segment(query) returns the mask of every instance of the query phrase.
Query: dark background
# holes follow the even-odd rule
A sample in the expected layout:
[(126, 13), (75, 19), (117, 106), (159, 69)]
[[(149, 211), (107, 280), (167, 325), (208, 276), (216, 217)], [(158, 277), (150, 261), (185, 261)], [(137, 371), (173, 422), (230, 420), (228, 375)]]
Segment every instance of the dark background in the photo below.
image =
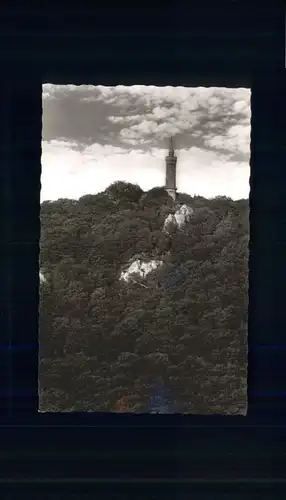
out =
[[(31, 488), (36, 488), (35, 478), (59, 479), (61, 486), (54, 482), (53, 493), (43, 481), (37, 486), (39, 496), (44, 489), (48, 495), (70, 498), (69, 490), (59, 490), (73, 478), (73, 493), (78, 487), (82, 497), (85, 487), (105, 496), (96, 478), (104, 478), (112, 490), (125, 497), (123, 486), (113, 484), (110, 478), (173, 478), (173, 484), (158, 483), (159, 491), (149, 482), (154, 499), (165, 491), (164, 498), (188, 495), (192, 490), (195, 498), (211, 498), (217, 498), (229, 498), (228, 493), (234, 491), (230, 498), (260, 498), (259, 492), (263, 491), (263, 498), (273, 498), (285, 474), (282, 461), (285, 436), (285, 349), (276, 347), (284, 345), (285, 325), (285, 199), (285, 143), (284, 12), (264, 4), (255, 7), (243, 2), (226, 2), (164, 4), (164, 9), (143, 7), (98, 7), (88, 10), (81, 7), (40, 6), (3, 7), (0, 18), (1, 48), (1, 132), (0, 136), (1, 172), (1, 329), (1, 459), (0, 488), (12, 498), (18, 498), (20, 492), (31, 496)], [(249, 411), (247, 417), (138, 416), (37, 415), (38, 307), (38, 263), (41, 133), (41, 82), (109, 85), (134, 84), (251, 87), (252, 126), (251, 147), (249, 338)], [(79, 478), (93, 478), (93, 485), (81, 485)], [(260, 484), (251, 482), (250, 478), (259, 478)], [(188, 483), (182, 483), (182, 478), (188, 478)]]

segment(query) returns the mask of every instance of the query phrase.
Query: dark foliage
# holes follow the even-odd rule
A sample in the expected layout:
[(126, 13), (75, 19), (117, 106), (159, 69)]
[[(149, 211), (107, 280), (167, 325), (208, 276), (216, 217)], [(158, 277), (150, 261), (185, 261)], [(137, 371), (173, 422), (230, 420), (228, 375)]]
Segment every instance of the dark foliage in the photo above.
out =
[[(145, 195), (138, 186), (122, 182), (111, 185), (103, 194), (83, 196), (79, 201), (62, 199), (55, 202), (43, 202), (41, 212), (42, 231), (40, 265), (47, 281), (41, 284), (40, 303), (40, 409), (44, 411), (147, 411), (154, 381), (159, 377), (163, 380), (178, 411), (201, 413), (244, 413), (246, 402), (248, 271), (248, 204), (246, 200), (234, 201), (224, 197), (209, 199), (179, 194), (178, 201), (192, 205), (194, 213), (184, 227), (166, 234), (162, 229), (165, 217), (172, 211), (172, 201), (162, 188), (154, 188)], [(124, 266), (139, 256), (145, 259), (160, 259), (164, 264), (146, 276), (127, 283), (119, 279)]]

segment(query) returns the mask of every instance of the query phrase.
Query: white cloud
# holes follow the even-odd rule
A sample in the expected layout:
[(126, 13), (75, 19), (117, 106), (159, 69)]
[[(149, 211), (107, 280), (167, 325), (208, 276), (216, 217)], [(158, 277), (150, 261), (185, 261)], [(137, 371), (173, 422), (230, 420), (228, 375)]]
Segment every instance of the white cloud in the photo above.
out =
[[(114, 180), (124, 180), (138, 184), (145, 190), (165, 183), (165, 150), (153, 147), (148, 149), (148, 144), (153, 146), (171, 136), (190, 136), (190, 145), (195, 144), (199, 147), (190, 147), (178, 150), (177, 178), (178, 190), (192, 194), (200, 194), (208, 197), (225, 194), (234, 198), (248, 197), (249, 191), (250, 113), (250, 91), (247, 89), (164, 87), (134, 85), (129, 87), (121, 86), (112, 87), (83, 85), (79, 86), (72, 85), (64, 86), (45, 84), (43, 88), (44, 100), (74, 94), (75, 99), (93, 102), (101, 102), (100, 113), (104, 112), (102, 106), (107, 103), (106, 118), (111, 128), (106, 127), (107, 132), (121, 147), (109, 145), (95, 144), (91, 146), (75, 141), (56, 140), (48, 142), (44, 140), (42, 148), (42, 199), (56, 199), (61, 197), (78, 198), (84, 194), (101, 192)], [(248, 158), (244, 162), (233, 161), (238, 158)], [(134, 150), (128, 148), (136, 146)]]
[(79, 95), (85, 92), (94, 92), (96, 87), (91, 85), (75, 85), (71, 84), (63, 85), (56, 85), (48, 83), (42, 85), (42, 91), (43, 91), (42, 95), (43, 99), (51, 99), (60, 98), (61, 96), (71, 94), (71, 92), (77, 93)]
[(93, 101), (116, 102), (118, 97), (129, 97), (129, 102), (133, 98), (135, 102), (139, 101), (144, 104), (152, 106), (153, 108), (160, 107), (165, 104), (170, 104), (173, 106), (182, 106), (189, 111), (197, 109), (200, 106), (209, 108), (214, 113), (218, 111), (223, 101), (227, 106), (235, 101), (248, 102), (250, 93), (249, 89), (240, 88), (236, 89), (209, 87), (197, 87), (193, 88), (187, 87), (172, 87), (168, 86), (162, 87), (136, 85), (127, 87), (121, 85), (113, 87), (96, 86), (96, 92), (93, 96)]
[[(163, 139), (177, 134), (183, 130), (183, 124), (180, 126), (175, 124), (171, 122), (167, 123), (158, 123), (154, 121), (149, 121), (145, 119), (140, 123), (127, 128), (121, 129), (120, 135), (125, 143), (126, 138), (128, 142), (131, 139), (137, 139), (147, 137), (151, 137), (154, 141), (154, 133), (158, 139)], [(186, 129), (190, 127), (185, 125)]]
[(245, 114), (248, 116), (250, 116), (250, 108), (249, 104), (248, 99), (243, 99), (245, 100), (237, 100), (233, 105), (234, 112), (240, 112)]
[[(149, 151), (137, 150), (132, 150), (106, 145), (95, 144), (77, 151), (73, 143), (61, 141), (42, 142), (42, 183), (41, 200), (53, 200), (64, 197), (76, 199), (86, 194), (101, 192), (114, 181), (123, 179), (129, 182), (138, 183), (144, 191), (165, 184), (165, 160), (166, 150), (153, 148)], [(204, 196), (213, 196), (227, 194), (235, 199), (249, 196), (249, 167), (247, 163), (230, 162), (213, 152), (194, 148), (180, 150), (178, 154), (178, 169), (177, 182), (179, 191), (191, 194), (200, 194)]]
[(139, 108), (153, 106), (152, 112), (122, 116), (109, 116), (109, 121), (126, 126), (119, 132), (123, 142), (129, 143), (134, 140), (143, 138), (152, 140), (156, 137), (162, 139), (188, 131), (192, 132), (195, 126), (199, 124), (201, 119), (207, 114), (210, 127), (214, 129), (218, 127), (218, 121), (210, 122), (221, 115), (227, 117), (239, 115), (237, 119), (246, 130), (249, 137), (250, 117), (250, 107), (249, 103), (250, 93), (248, 89), (205, 88), (166, 87), (138, 86), (125, 87), (121, 86), (113, 87), (103, 87), (99, 86), (97, 95), (93, 99), (105, 102), (119, 108), (119, 112), (122, 113), (122, 108), (132, 102), (133, 106)]
[(212, 137), (206, 137), (205, 142), (207, 146), (217, 149), (223, 149), (228, 150), (232, 153), (240, 152), (241, 153), (250, 154), (250, 127), (246, 126), (242, 124), (231, 126), (224, 135), (215, 135)]
[(192, 195), (197, 194), (207, 197), (212, 197), (224, 194), (234, 199), (247, 198), (249, 195), (249, 164), (246, 162), (232, 162), (219, 155), (214, 151), (201, 150), (197, 148), (180, 150), (178, 157), (178, 164), (180, 165), (177, 176), (177, 180), (179, 191), (188, 193)]
[(70, 144), (63, 141), (60, 146), (59, 141), (55, 144), (43, 142), (42, 149), (42, 181), (41, 200), (53, 200), (64, 197), (76, 199), (86, 194), (101, 192), (114, 181), (123, 179), (130, 182), (139, 184), (144, 189), (149, 190), (155, 185), (162, 185), (164, 181), (164, 175), (161, 163), (156, 157), (139, 150), (131, 151), (117, 147), (95, 144), (80, 151), (71, 149)]

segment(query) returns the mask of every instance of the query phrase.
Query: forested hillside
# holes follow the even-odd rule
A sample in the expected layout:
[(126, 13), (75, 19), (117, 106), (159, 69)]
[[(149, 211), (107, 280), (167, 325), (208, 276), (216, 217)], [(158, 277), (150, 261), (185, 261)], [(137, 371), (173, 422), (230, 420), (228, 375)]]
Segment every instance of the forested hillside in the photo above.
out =
[[(85, 196), (77, 201), (62, 199), (55, 202), (43, 202), (41, 209), (42, 235), (41, 239), (40, 268), (46, 280), (40, 286), (40, 411), (116, 411), (121, 398), (127, 398), (129, 411), (146, 412), (154, 381), (160, 376), (170, 393), (177, 411), (196, 413), (244, 413), (246, 409), (247, 363), (248, 252), (248, 200), (234, 201), (224, 197), (209, 199), (178, 194), (178, 202), (191, 206), (195, 212), (183, 228), (171, 227), (166, 233), (162, 229), (166, 218), (174, 209), (172, 200), (161, 187), (144, 194), (138, 186), (121, 182), (112, 185), (103, 193)], [(159, 259), (164, 263), (144, 278), (138, 276), (129, 283), (120, 279), (121, 271), (139, 255), (146, 260)]]

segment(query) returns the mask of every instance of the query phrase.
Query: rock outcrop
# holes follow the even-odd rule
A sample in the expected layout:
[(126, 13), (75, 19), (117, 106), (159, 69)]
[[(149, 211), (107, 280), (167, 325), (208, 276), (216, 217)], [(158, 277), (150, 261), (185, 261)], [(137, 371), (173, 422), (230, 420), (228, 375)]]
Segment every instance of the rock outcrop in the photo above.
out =
[(175, 212), (174, 214), (170, 213), (165, 220), (164, 226), (163, 230), (168, 233), (168, 226), (173, 225), (179, 228), (182, 228), (189, 220), (194, 211), (193, 208), (185, 204), (182, 204)]
[(45, 283), (46, 281), (46, 279), (42, 272), (40, 270), (39, 275), (40, 284), (41, 283)]
[(159, 266), (162, 265), (162, 261), (156, 260), (144, 261), (140, 259), (136, 259), (121, 273), (120, 278), (128, 282), (133, 277), (137, 274), (138, 274), (145, 279), (146, 275)]

